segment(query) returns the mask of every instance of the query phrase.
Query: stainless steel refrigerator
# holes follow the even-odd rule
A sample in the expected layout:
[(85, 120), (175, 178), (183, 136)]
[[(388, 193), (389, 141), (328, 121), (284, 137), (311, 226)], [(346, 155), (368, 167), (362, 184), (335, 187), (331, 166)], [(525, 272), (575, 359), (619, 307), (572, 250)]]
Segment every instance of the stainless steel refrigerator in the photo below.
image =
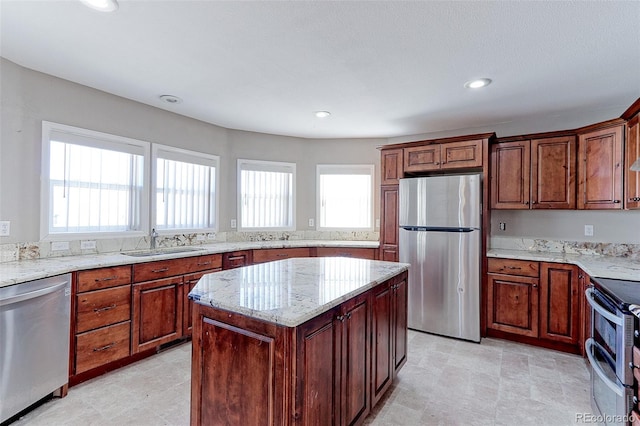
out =
[(413, 329), (478, 342), (480, 341), (480, 275), (481, 231), (481, 174), (466, 174), (451, 176), (439, 176), (401, 179), (399, 189), (399, 261), (411, 264), (409, 271), (409, 286), (408, 327)]

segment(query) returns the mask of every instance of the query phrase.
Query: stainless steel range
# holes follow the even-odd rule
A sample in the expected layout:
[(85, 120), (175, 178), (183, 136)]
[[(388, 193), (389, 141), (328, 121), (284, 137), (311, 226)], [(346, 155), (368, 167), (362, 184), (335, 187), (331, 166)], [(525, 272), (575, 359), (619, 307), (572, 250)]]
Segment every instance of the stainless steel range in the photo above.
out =
[(585, 346), (590, 365), (591, 379), (591, 405), (600, 423), (608, 425), (627, 425), (630, 421), (630, 413), (633, 408), (633, 371), (632, 354), (634, 342), (634, 334), (638, 332), (638, 318), (630, 311), (630, 305), (640, 305), (640, 282), (598, 278), (592, 278), (592, 286), (586, 290), (587, 300), (591, 307), (591, 337), (586, 340)]

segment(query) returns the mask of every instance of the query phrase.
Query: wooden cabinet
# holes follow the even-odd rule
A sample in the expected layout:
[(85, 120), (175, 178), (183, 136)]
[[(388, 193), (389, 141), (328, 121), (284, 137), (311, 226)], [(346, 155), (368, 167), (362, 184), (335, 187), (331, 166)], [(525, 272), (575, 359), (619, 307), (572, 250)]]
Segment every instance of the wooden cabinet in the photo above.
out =
[(380, 229), (380, 250), (378, 258), (385, 261), (398, 261), (399, 231), (399, 190), (398, 185), (381, 186), (381, 206)]
[[(286, 327), (198, 304), (194, 306), (195, 314), (191, 392), (191, 425), (218, 424), (266, 424), (271, 425), (294, 424), (341, 425), (362, 424), (374, 404), (373, 393), (376, 388), (372, 382), (372, 360), (384, 355), (390, 376), (385, 383), (385, 390), (390, 386), (395, 374), (394, 366), (400, 367), (406, 360), (406, 326), (406, 319), (399, 320), (406, 312), (406, 286), (407, 272), (358, 295), (296, 327)], [(374, 294), (382, 295), (384, 309), (375, 310)], [(384, 329), (385, 337), (376, 340), (375, 323)], [(376, 348), (374, 340), (385, 341)], [(400, 352), (402, 360), (391, 356)], [(252, 374), (237, 374), (238, 371)]]
[(580, 353), (584, 356), (586, 355), (584, 344), (587, 339), (591, 337), (591, 308), (585, 296), (585, 291), (590, 285), (590, 276), (581, 270), (579, 270), (578, 281), (579, 279), (579, 299), (581, 300), (580, 305), (581, 312), (580, 313), (580, 323), (582, 324), (581, 331), (581, 336), (579, 340)]
[(630, 170), (632, 164), (640, 158), (640, 114), (637, 114), (627, 122), (627, 133), (625, 155), (625, 205), (627, 209), (636, 209), (640, 208), (640, 172)]
[(404, 173), (426, 172), (445, 169), (473, 168), (482, 167), (482, 140), (470, 140), (465, 141), (442, 143), (433, 143), (404, 148)]
[(578, 186), (577, 209), (623, 209), (623, 186), (622, 182), (623, 176), (623, 166), (622, 162), (623, 148), (623, 135), (624, 125), (620, 124), (613, 127), (602, 129), (598, 129), (585, 133), (579, 134), (578, 143)]
[(253, 261), (252, 258), (252, 250), (241, 250), (232, 252), (224, 253), (222, 257), (222, 265), (223, 269), (231, 269), (249, 265), (251, 265)]
[(527, 343), (534, 344), (574, 353), (580, 353), (581, 324), (583, 320), (579, 287), (579, 270), (576, 266), (557, 263), (538, 262), (508, 259), (488, 258), (487, 288), (487, 331), (489, 336), (509, 338)]
[(491, 206), (495, 209), (576, 209), (576, 141), (574, 136), (562, 136), (498, 143), (491, 146)]
[(183, 280), (181, 276), (133, 284), (133, 303), (134, 309), (133, 318), (132, 348), (135, 353), (167, 343), (182, 337), (182, 311), (183, 307), (182, 298), (182, 288)]
[(407, 351), (407, 294), (406, 273), (388, 282), (388, 286), (379, 286), (373, 291), (372, 312), (372, 334), (373, 338), (372, 345), (372, 408), (379, 401), (391, 384), (398, 371), (406, 361)]
[(403, 177), (403, 149), (389, 149), (381, 151), (381, 170), (382, 174), (381, 179), (381, 185), (398, 185), (399, 179)]
[(182, 337), (188, 337), (192, 335), (193, 321), (192, 317), (193, 309), (193, 302), (188, 297), (189, 292), (195, 287), (199, 280), (204, 274), (216, 272), (222, 270), (221, 266), (207, 271), (192, 274), (188, 274), (183, 277), (182, 294), (183, 315), (182, 326)]
[(375, 255), (376, 249), (367, 248), (345, 247), (337, 248), (339, 247), (319, 247), (316, 251), (316, 257), (345, 257), (367, 259), (371, 260), (375, 260)]
[(285, 248), (267, 249), (253, 250), (253, 262), (254, 264), (267, 262), (272, 261), (298, 257), (309, 257), (311, 252), (310, 248), (301, 247), (303, 248)]
[(133, 288), (133, 315), (132, 338), (132, 352), (137, 353), (172, 341), (189, 335), (191, 330), (190, 309), (190, 303), (187, 297), (188, 293), (205, 271), (210, 272), (222, 269), (222, 255), (218, 254), (207, 255), (158, 261), (137, 264), (133, 266), (134, 283)]
[(105, 268), (76, 272), (76, 294), (74, 300), (74, 336), (70, 376), (77, 375), (109, 363), (125, 358), (130, 355), (131, 293), (131, 266), (118, 266), (120, 267)]
[[(537, 262), (506, 260), (507, 264), (502, 267), (497, 266), (504, 260), (490, 258), (489, 263), (489, 271), (487, 283), (488, 292), (487, 297), (487, 328), (499, 331), (531, 337), (538, 337), (539, 293), (539, 280), (537, 274), (534, 278), (530, 272), (539, 270)], [(494, 272), (508, 270), (508, 274), (501, 272), (497, 274)]]
[(539, 337), (543, 339), (565, 343), (569, 345), (579, 346), (580, 330), (580, 320), (579, 273), (579, 268), (573, 265), (542, 262), (540, 266), (540, 326)]

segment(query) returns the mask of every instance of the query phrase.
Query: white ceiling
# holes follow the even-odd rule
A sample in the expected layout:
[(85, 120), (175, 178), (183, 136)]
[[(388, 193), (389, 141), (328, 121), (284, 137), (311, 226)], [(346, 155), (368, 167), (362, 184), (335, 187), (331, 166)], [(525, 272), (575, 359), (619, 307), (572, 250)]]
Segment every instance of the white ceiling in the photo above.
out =
[[(640, 96), (640, 1), (569, 2), (475, 1), (262, 1), (256, 2), (119, 0), (120, 8), (114, 13), (97, 12), (74, 0), (56, 1), (0, 0), (0, 55), (19, 65), (227, 128), (310, 138), (390, 137), (497, 124), (570, 111), (618, 108), (621, 112)], [(467, 79), (489, 77), (494, 84), (476, 92), (462, 87)], [(162, 104), (158, 97), (164, 94), (178, 95), (185, 101), (178, 105)], [(321, 120), (313, 117), (316, 110), (331, 110), (331, 117)]]

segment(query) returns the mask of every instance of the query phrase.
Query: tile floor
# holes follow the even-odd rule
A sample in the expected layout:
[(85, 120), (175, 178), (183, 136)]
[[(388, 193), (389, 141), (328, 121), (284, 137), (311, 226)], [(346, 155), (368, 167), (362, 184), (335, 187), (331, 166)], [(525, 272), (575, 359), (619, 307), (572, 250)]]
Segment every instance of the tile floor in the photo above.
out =
[[(485, 339), (478, 344), (409, 331), (409, 357), (394, 386), (366, 420), (367, 425), (566, 425), (579, 424), (576, 413), (590, 413), (588, 371), (581, 357), (496, 339)], [(119, 425), (189, 425), (190, 343), (168, 349), (155, 356), (71, 388), (66, 398), (51, 400), (14, 422), (11, 426), (64, 425)]]

